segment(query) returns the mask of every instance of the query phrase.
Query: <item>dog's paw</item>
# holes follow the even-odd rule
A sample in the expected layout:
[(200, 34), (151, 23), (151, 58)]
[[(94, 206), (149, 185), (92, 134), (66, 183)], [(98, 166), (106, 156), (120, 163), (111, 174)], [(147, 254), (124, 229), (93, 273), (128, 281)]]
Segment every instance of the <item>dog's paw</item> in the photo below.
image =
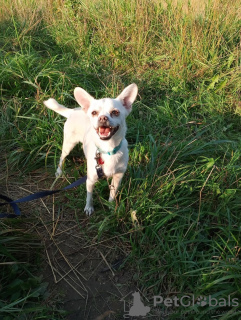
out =
[(86, 205), (84, 209), (84, 211), (88, 217), (89, 216), (94, 212), (94, 207), (92, 206)]
[(58, 167), (58, 168), (55, 174), (56, 178), (60, 177), (62, 175), (62, 171), (61, 168)]
[(110, 196), (108, 200), (109, 202), (113, 202), (115, 199)]

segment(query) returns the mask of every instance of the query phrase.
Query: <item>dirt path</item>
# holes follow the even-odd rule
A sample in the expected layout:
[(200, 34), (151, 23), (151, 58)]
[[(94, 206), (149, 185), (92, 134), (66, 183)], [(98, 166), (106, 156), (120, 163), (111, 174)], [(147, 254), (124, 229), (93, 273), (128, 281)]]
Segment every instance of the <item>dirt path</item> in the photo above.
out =
[[(46, 250), (46, 261), (44, 273), (44, 281), (48, 281), (50, 285), (49, 289), (53, 292), (58, 292), (63, 303), (63, 308), (70, 313), (65, 320), (101, 320), (106, 319), (113, 320), (128, 319), (132, 320), (141, 319), (151, 319), (156, 320), (165, 318), (154, 314), (149, 314), (145, 317), (132, 317), (127, 315), (133, 303), (133, 293), (138, 290), (133, 279), (134, 271), (128, 262), (128, 257), (119, 237), (113, 238), (109, 238), (99, 241), (94, 237), (89, 242), (90, 235), (86, 236), (77, 231), (76, 222), (65, 222), (59, 223), (59, 227), (52, 239), (46, 240), (45, 244)], [(82, 222), (83, 229), (86, 222), (84, 219)]]
[[(128, 270), (128, 264), (124, 265), (125, 259), (125, 255), (121, 247), (121, 243), (116, 239), (111, 241), (107, 239), (99, 243), (94, 238), (92, 242), (84, 235), (79, 232), (78, 227), (74, 221), (62, 221), (58, 223), (58, 228), (50, 239), (46, 239), (45, 243), (47, 262), (45, 272), (44, 270), (45, 279), (43, 280), (50, 282), (52, 290), (56, 291), (62, 296), (63, 306), (70, 314), (67, 318), (68, 320), (85, 319), (95, 319), (102, 314), (104, 319), (123, 319), (123, 301), (121, 301), (129, 292), (133, 291), (132, 276), (132, 272)], [(85, 221), (82, 222), (84, 228)]]
[[(22, 216), (31, 217), (30, 230), (38, 234), (44, 246), (44, 260), (41, 273), (44, 282), (49, 282), (48, 290), (51, 294), (49, 299), (61, 301), (61, 307), (69, 312), (65, 320), (82, 320), (123, 319), (125, 313), (124, 308), (130, 308), (132, 301), (132, 293), (138, 289), (135, 285), (133, 278), (134, 271), (128, 262), (128, 258), (131, 248), (126, 242), (124, 245), (120, 235), (115, 237), (106, 235), (99, 239), (95, 231), (90, 231), (89, 225), (90, 221), (84, 214), (79, 214), (77, 218), (73, 211), (66, 206), (67, 199), (60, 194), (20, 205)], [(48, 189), (54, 179), (46, 172), (38, 171), (21, 179), (16, 179), (15, 175), (7, 177), (5, 186), (1, 188), (0, 192), (16, 199), (41, 190)], [(129, 319), (140, 319), (135, 317), (129, 317)], [(157, 319), (155, 316), (147, 319)]]
[[(28, 218), (23, 220), (26, 227), (26, 231), (36, 233), (42, 241), (44, 249), (43, 261), (40, 272), (43, 282), (47, 282), (50, 295), (47, 302), (53, 305), (58, 304), (61, 309), (68, 311), (68, 315), (63, 319), (70, 320), (85, 320), (154, 319), (167, 319), (154, 312), (149, 312), (147, 316), (129, 316), (128, 312), (133, 305), (133, 293), (139, 294), (145, 305), (150, 305), (144, 292), (140, 291), (135, 280), (136, 274), (136, 268), (129, 260), (132, 249), (127, 235), (135, 231), (131, 230), (124, 234), (105, 233), (100, 235), (96, 222), (87, 217), (73, 202), (74, 198), (80, 196), (79, 190), (72, 189), (68, 194), (60, 193), (19, 205), (23, 217)], [(53, 175), (41, 169), (24, 176), (15, 171), (12, 175), (7, 171), (0, 173), (0, 193), (7, 195), (13, 199), (17, 199), (42, 190), (48, 190), (53, 182)], [(66, 185), (66, 181), (60, 181), (53, 188), (59, 189)], [(11, 212), (11, 207), (3, 210)], [(68, 199), (71, 192), (71, 200)]]

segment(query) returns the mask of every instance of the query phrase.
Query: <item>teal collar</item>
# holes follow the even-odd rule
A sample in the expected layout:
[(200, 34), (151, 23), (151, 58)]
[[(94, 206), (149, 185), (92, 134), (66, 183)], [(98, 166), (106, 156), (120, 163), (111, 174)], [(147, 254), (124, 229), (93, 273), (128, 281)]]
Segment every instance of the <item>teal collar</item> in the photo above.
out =
[(97, 151), (102, 154), (115, 155), (120, 149), (122, 145), (122, 139), (120, 143), (118, 146), (117, 146), (111, 151), (107, 152), (102, 150), (98, 147), (96, 146), (97, 147)]

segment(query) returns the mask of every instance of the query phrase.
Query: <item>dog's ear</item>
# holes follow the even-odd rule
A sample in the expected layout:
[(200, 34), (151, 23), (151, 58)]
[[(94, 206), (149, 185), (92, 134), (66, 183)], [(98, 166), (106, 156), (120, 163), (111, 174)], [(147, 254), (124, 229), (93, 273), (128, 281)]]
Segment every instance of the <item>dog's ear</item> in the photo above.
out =
[(117, 98), (117, 99), (121, 101), (122, 104), (126, 109), (129, 115), (130, 111), (131, 113), (132, 104), (135, 100), (138, 92), (138, 88), (136, 84), (134, 83), (125, 88)]
[(74, 90), (74, 96), (79, 105), (80, 105), (85, 112), (87, 112), (87, 111), (90, 106), (91, 102), (94, 98), (88, 93), (83, 89), (79, 87), (76, 87)]

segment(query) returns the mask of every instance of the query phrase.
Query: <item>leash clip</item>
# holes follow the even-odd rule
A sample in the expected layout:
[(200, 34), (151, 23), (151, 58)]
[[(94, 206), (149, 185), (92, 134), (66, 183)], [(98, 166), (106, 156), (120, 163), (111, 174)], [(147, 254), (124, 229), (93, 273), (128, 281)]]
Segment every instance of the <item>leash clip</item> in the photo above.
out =
[(96, 166), (95, 166), (98, 178), (100, 179), (105, 177), (105, 174), (104, 174), (102, 166), (104, 163), (103, 159), (101, 157), (100, 152), (96, 151), (96, 155), (95, 159), (97, 163)]

